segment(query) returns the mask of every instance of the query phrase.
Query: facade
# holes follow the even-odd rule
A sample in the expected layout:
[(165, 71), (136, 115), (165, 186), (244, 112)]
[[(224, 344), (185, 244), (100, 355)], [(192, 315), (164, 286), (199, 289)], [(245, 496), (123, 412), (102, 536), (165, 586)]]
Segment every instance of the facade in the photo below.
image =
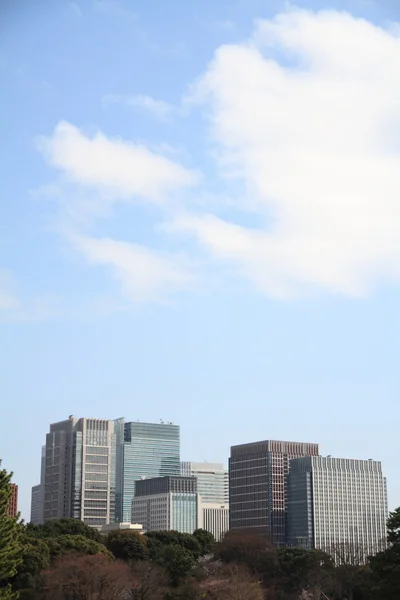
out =
[(115, 520), (115, 495), (116, 443), (113, 420), (78, 418), (71, 416), (67, 420), (50, 425), (50, 431), (46, 437), (46, 460), (44, 480), (44, 505), (43, 522), (64, 517), (77, 518), (94, 527), (100, 527)]
[(31, 522), (35, 524), (42, 524), (44, 521), (44, 499), (45, 483), (46, 457), (46, 446), (42, 446), (41, 459), (41, 469), (40, 484), (32, 487), (31, 496)]
[(205, 530), (211, 533), (217, 542), (221, 541), (229, 529), (229, 505), (208, 503), (204, 503), (200, 499), (199, 507), (198, 522), (197, 527)]
[(8, 513), (9, 517), (13, 518), (17, 516), (18, 512), (18, 487), (15, 483), (11, 483), (12, 493), (10, 499)]
[(199, 496), (197, 492), (197, 481), (195, 477), (169, 476), (142, 480), (136, 482), (135, 496), (132, 503), (132, 522), (141, 523), (145, 531), (164, 530), (173, 530), (185, 533), (192, 533), (198, 528), (199, 502)]
[(308, 456), (291, 461), (288, 482), (288, 540), (289, 544), (310, 549), (314, 548), (323, 550), (332, 555), (337, 562), (346, 562), (363, 563), (369, 555), (375, 554), (386, 547), (386, 522), (388, 514), (386, 484), (380, 462), (369, 460), (357, 460), (315, 456)]
[(180, 476), (180, 427), (171, 423), (157, 423), (125, 422), (124, 419), (117, 419), (115, 423), (117, 445), (116, 500), (116, 520), (120, 522), (127, 522), (131, 521), (132, 503), (135, 493), (135, 482), (143, 478), (149, 478), (168, 476)]
[(143, 526), (140, 524), (135, 524), (130, 522), (128, 523), (112, 523), (105, 525), (101, 526), (100, 533), (107, 533), (111, 531), (124, 531), (128, 530), (137, 532), (141, 534), (144, 533)]
[(276, 545), (285, 545), (287, 536), (286, 525), (286, 482), (289, 469), (289, 461), (294, 458), (310, 455), (315, 456), (319, 454), (318, 444), (267, 440), (263, 441), (235, 446), (231, 447), (231, 454), (229, 464), (229, 491), (230, 529), (246, 529), (258, 534), (267, 535)]
[(225, 505), (229, 503), (229, 475), (228, 470), (224, 469), (224, 465), (219, 463), (213, 463), (181, 462), (181, 476), (195, 476), (197, 479), (197, 489), (203, 503), (209, 503)]
[(40, 524), (43, 522), (42, 507), (43, 509), (42, 498), (42, 488), (41, 483), (37, 485), (32, 487), (31, 498), (31, 509), (30, 522), (34, 524)]

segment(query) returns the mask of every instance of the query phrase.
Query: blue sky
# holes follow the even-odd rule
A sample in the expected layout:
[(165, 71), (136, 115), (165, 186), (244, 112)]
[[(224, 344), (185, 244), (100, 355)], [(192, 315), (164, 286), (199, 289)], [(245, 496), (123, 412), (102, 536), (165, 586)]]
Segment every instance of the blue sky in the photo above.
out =
[(322, 454), (382, 460), (388, 480), (390, 508), (400, 505), (398, 470), (399, 378), (398, 374), (400, 246), (400, 186), (399, 109), (400, 10), (395, 0), (287, 3), (278, 1), (234, 0), (180, 2), (92, 0), (38, 2), (2, 0), (0, 11), (1, 129), (0, 310), (0, 395), (4, 406), (0, 426), (0, 456), (20, 487), (20, 508), (29, 517), (30, 487), (39, 481), (40, 450), (49, 423), (72, 415), (152, 421), (170, 420), (181, 425), (182, 459), (227, 462), (230, 445), (268, 438), (320, 442)]

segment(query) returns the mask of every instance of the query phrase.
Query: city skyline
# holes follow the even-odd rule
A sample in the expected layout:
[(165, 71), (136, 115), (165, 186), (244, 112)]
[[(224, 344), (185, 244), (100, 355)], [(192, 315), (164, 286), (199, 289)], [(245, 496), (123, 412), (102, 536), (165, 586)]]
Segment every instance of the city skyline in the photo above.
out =
[[(397, 135), (400, 126), (398, 4), (395, 0), (229, 0), (162, 3), (151, 0), (133, 5), (132, 0), (58, 0), (21, 3), (1, 0), (0, 18), (3, 28), (0, 55), (0, 87), (4, 107), (1, 138), (2, 198), (0, 276), (0, 395), (7, 409), (0, 423), (0, 456), (20, 486), (19, 502), (23, 516), (29, 518), (31, 488), (41, 480), (37, 456), (47, 427), (70, 413), (153, 422), (170, 421), (181, 425), (181, 459), (226, 463), (230, 446), (265, 439), (319, 440), (322, 453), (382, 460), (387, 476), (390, 507), (400, 505), (400, 480), (397, 475), (399, 404), (398, 358), (400, 282), (400, 152)], [(29, 424), (29, 436), (17, 436), (22, 419)]]

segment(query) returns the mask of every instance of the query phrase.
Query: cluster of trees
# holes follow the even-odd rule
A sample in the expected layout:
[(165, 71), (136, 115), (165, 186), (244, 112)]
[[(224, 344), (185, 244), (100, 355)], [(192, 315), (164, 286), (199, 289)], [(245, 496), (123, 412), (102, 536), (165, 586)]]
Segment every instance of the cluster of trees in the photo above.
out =
[(106, 537), (78, 520), (62, 519), (41, 525), (25, 524), (9, 517), (7, 511), (10, 494), (10, 474), (0, 469), (0, 600), (118, 600), (398, 600), (400, 596), (400, 509), (391, 514), (388, 523), (388, 547), (361, 565), (356, 549), (337, 548), (343, 564), (337, 565), (332, 557), (320, 551), (295, 548), (276, 548), (268, 544), (263, 537), (229, 533), (221, 543), (216, 544), (208, 532), (199, 529), (192, 535), (171, 531), (149, 532), (145, 536), (133, 531), (112, 531)]

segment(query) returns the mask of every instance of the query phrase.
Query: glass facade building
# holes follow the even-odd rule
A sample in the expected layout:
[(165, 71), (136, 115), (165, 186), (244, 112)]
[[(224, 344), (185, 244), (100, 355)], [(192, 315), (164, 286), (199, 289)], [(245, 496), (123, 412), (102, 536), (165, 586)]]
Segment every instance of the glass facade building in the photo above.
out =
[(386, 522), (388, 514), (386, 484), (380, 462), (369, 460), (357, 460), (315, 456), (310, 456), (291, 460), (288, 481), (288, 540), (289, 544), (310, 549), (320, 549), (332, 555), (337, 563), (346, 562), (363, 563), (369, 555), (375, 554), (386, 547)]
[(197, 481), (195, 477), (162, 477), (142, 480), (137, 482), (134, 498), (132, 502), (132, 522), (141, 523), (145, 531), (158, 530), (173, 530), (185, 533), (192, 533), (198, 528), (199, 504), (199, 496), (197, 492)]
[(276, 545), (285, 545), (287, 536), (286, 525), (286, 504), (287, 494), (286, 483), (289, 470), (289, 462), (293, 458), (309, 455), (319, 455), (318, 444), (296, 442), (276, 441), (263, 441), (235, 446), (231, 447), (231, 454), (229, 464), (229, 495), (230, 529), (249, 529), (255, 533), (267, 535)]
[(213, 463), (181, 462), (181, 476), (195, 476), (197, 479), (197, 489), (203, 503), (209, 503), (225, 505), (229, 503), (229, 475), (223, 464), (217, 463)]
[(116, 451), (116, 521), (121, 522), (130, 522), (132, 513), (132, 501), (135, 495), (136, 482), (144, 478), (151, 478), (167, 476), (180, 476), (180, 427), (171, 423), (157, 423), (125, 422), (124, 419), (119, 419), (114, 422), (117, 442)]

